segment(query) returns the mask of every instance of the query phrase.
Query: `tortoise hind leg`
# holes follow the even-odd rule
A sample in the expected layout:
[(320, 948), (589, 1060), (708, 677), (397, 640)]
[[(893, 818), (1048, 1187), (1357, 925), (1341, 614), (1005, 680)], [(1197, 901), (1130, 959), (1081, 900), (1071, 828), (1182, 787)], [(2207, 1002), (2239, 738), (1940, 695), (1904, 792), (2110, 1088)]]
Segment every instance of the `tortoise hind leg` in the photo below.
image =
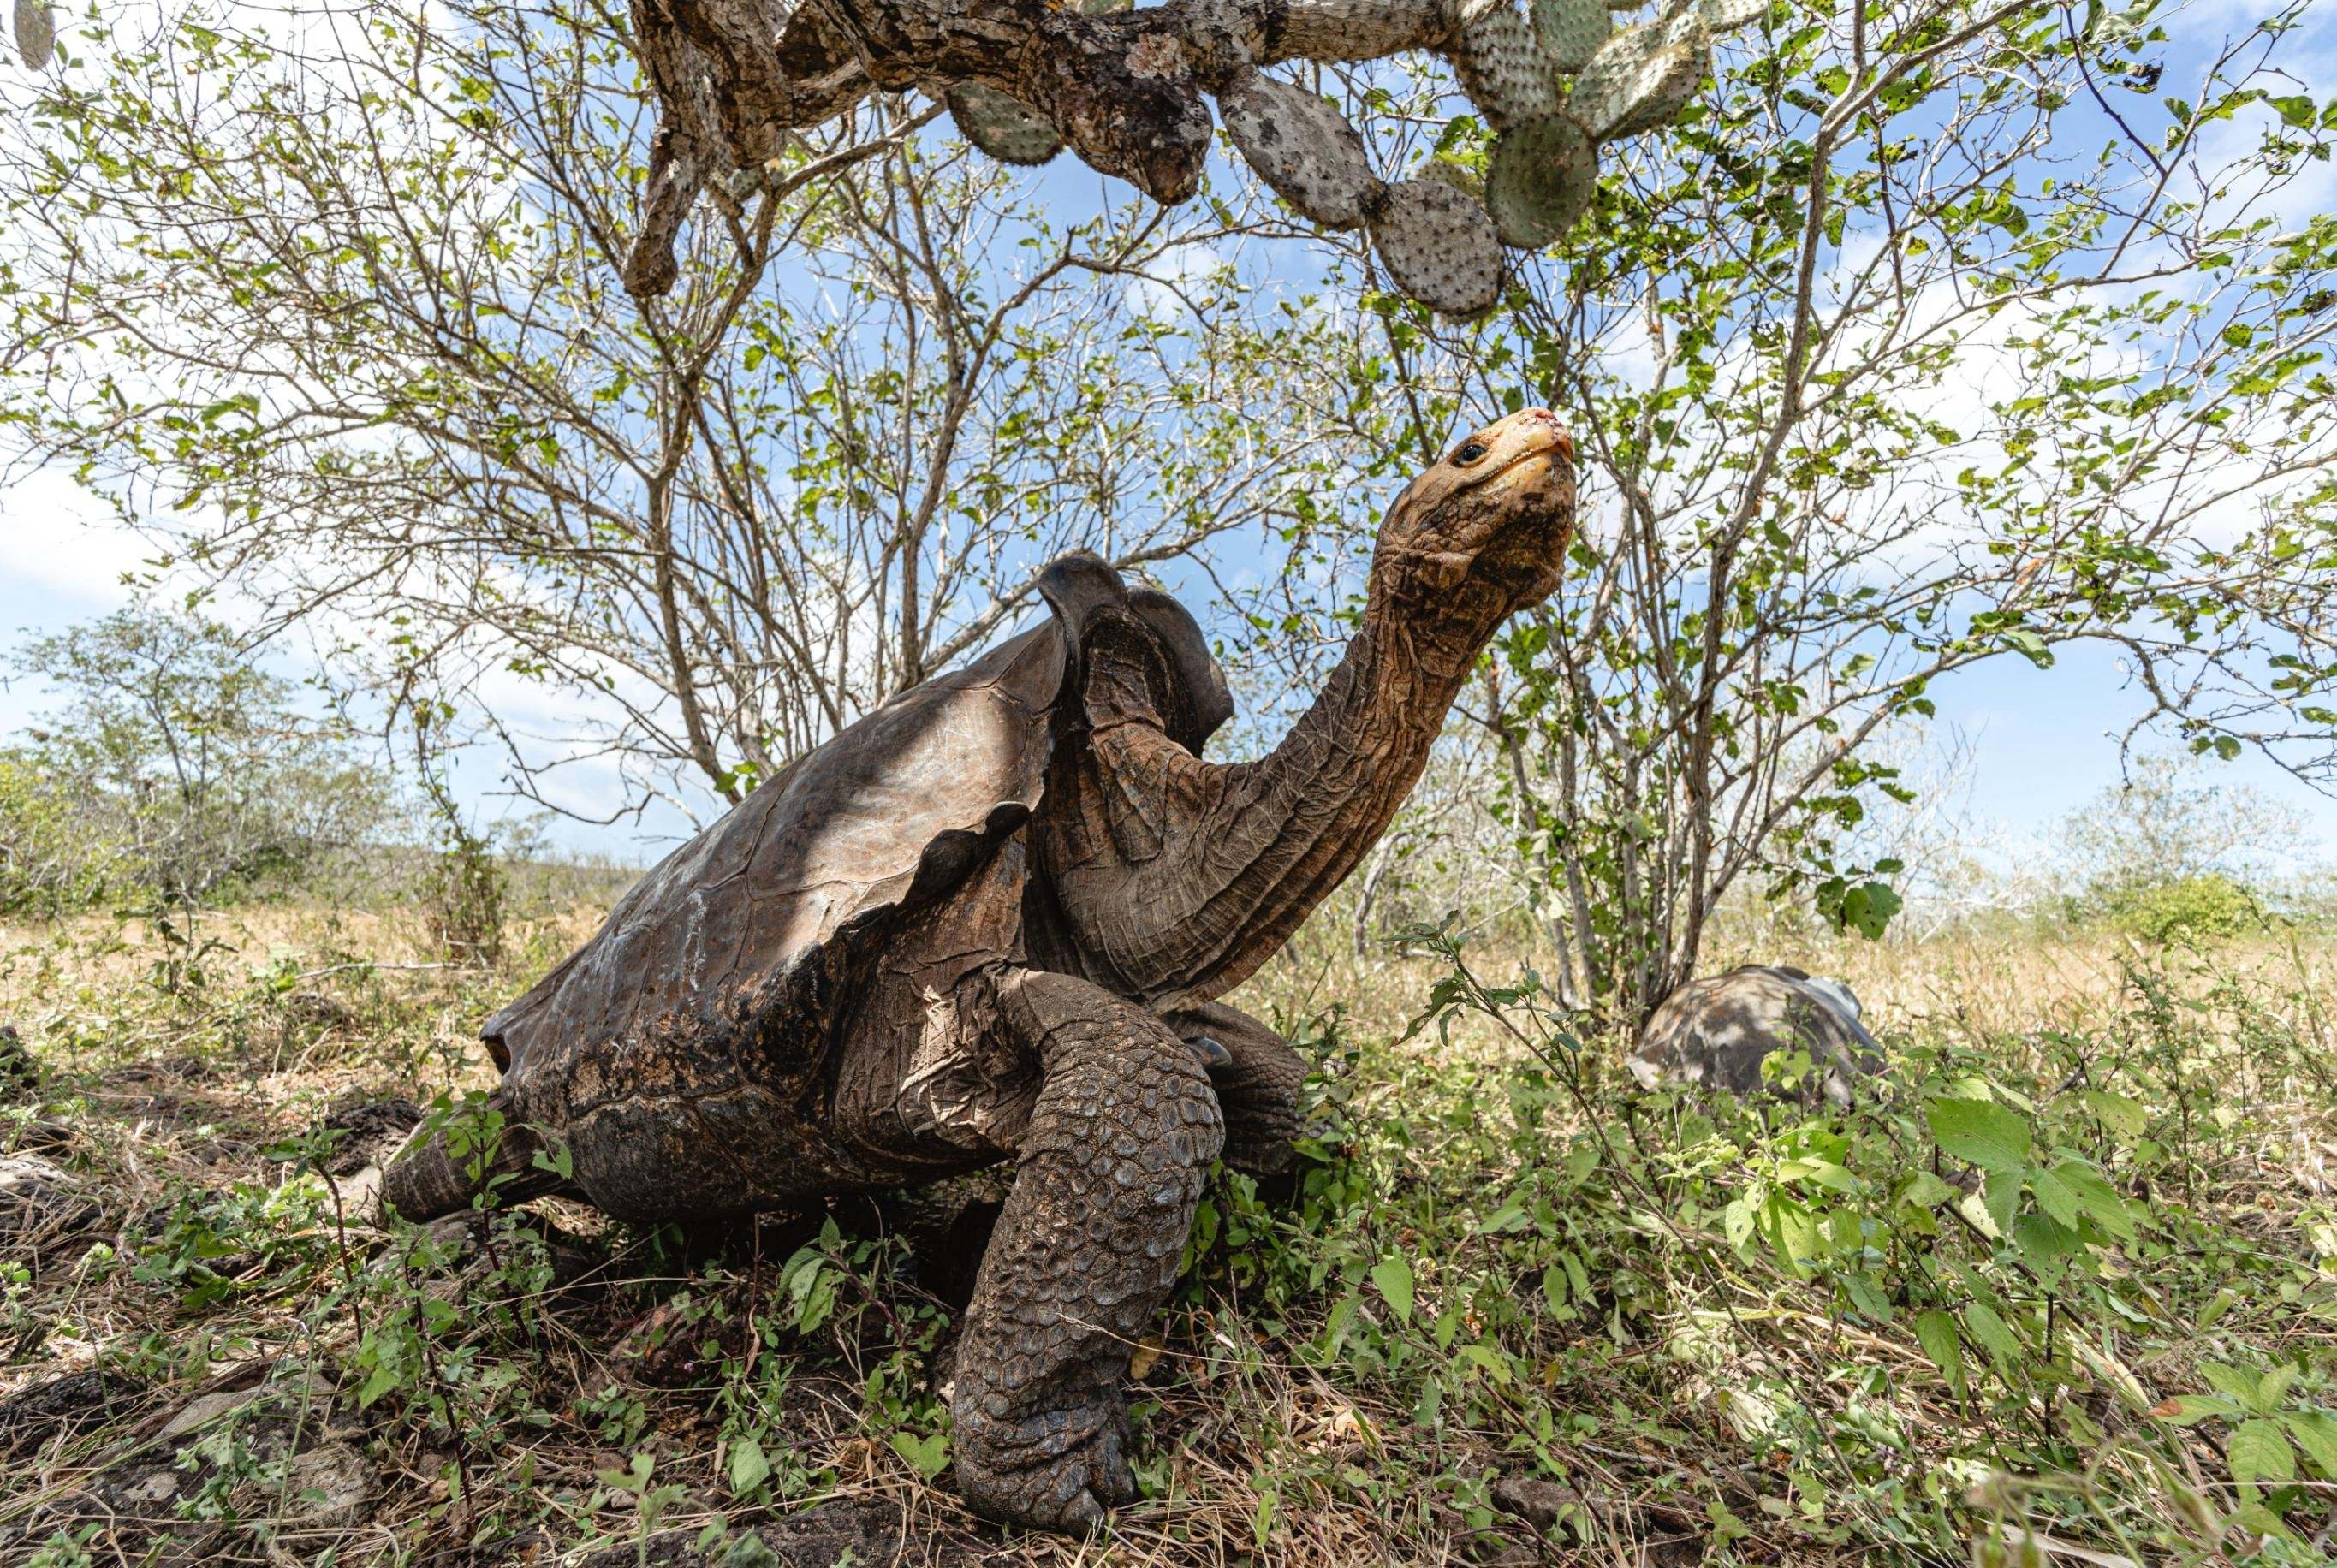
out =
[(1020, 1142), (1017, 1175), (980, 1271), (958, 1352), (953, 1404), (958, 1484), (970, 1505), (995, 1517), (1056, 1529), (1092, 1530), (1110, 1506), (1134, 1499), (1120, 1387), (1136, 1345), (1176, 1277), (1206, 1172), (1223, 1142), (1218, 1104), (1198, 1055), (1159, 1018), (1080, 979), (1050, 973), (1010, 970), (996, 982), (1000, 1023), (1032, 1052), (1044, 1075), (1027, 1133)]

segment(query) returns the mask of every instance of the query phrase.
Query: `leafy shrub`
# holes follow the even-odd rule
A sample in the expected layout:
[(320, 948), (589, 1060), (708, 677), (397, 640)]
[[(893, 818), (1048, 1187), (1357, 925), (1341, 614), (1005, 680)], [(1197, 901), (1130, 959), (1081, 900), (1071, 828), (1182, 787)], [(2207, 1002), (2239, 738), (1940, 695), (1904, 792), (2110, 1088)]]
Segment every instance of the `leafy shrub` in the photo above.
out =
[(130, 609), (24, 646), (14, 662), (55, 688), (63, 702), (27, 732), (31, 742), (0, 755), (0, 910), (51, 914), (104, 900), (150, 900), (158, 907), (190, 908), (266, 886), (285, 885), (322, 874), (334, 857), (376, 839), (393, 818), (394, 792), (380, 770), (362, 764), (344, 726), (302, 712), (292, 683), (259, 667), (230, 628), (193, 616)]
[(93, 819), (64, 779), (34, 751), (0, 751), (0, 914), (47, 917), (110, 900), (128, 890), (131, 871), (122, 845)]
[(2205, 872), (2156, 881), (2130, 882), (2098, 888), (2088, 898), (2085, 911), (2111, 928), (2151, 943), (2227, 939), (2261, 925), (2264, 915), (2258, 900), (2245, 888), (2219, 872)]

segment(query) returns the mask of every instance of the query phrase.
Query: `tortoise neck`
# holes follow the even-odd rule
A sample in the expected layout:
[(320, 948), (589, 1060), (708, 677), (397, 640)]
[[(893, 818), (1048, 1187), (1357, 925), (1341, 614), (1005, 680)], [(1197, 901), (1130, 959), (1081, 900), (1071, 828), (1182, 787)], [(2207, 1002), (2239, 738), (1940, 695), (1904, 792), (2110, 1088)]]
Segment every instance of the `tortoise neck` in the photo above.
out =
[(1418, 782), (1440, 735), (1446, 716), (1489, 634), (1394, 616), (1369, 615), (1315, 702), (1267, 757), (1227, 769), (1227, 820), (1212, 825), (1211, 842), (1239, 852), (1211, 855), (1226, 872), (1216, 903), (1227, 904), (1231, 941), (1213, 973), (1196, 977), (1193, 996), (1216, 996), (1241, 982), (1273, 955), (1369, 852)]

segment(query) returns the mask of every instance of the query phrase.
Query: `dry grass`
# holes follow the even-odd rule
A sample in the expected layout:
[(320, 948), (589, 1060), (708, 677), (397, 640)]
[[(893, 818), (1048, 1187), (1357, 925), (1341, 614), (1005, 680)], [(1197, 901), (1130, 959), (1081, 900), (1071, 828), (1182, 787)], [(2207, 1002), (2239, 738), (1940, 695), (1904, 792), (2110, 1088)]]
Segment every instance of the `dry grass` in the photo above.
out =
[[(2138, 1204), (2181, 1182), (2166, 1279), (2129, 1287), (2136, 1261), (2111, 1258), (2086, 1291), (2157, 1302), (2167, 1319), (2073, 1335), (2049, 1376), (2011, 1375), (1961, 1401), (1902, 1322), (1864, 1324), (1809, 1274), (1721, 1244), (1712, 1203), (1741, 1173), (1706, 1168), (1694, 1106), (1637, 1105), (1597, 1060), (1563, 1093), (1505, 1023), (1480, 1013), (1398, 1044), (1441, 966), (1299, 950), (1250, 984), (1246, 1004), (1298, 1025), (1337, 1004), (1345, 1023), (1310, 1038), (1325, 1060), (1319, 1147), (1294, 1208), (1270, 1211), (1237, 1182), (1212, 1193), (1216, 1241), (1170, 1308), (1138, 1390), (1148, 1498), (1094, 1544), (1000, 1534), (920, 1471), (916, 1444), (941, 1435), (952, 1312), (874, 1211), (777, 1217), (718, 1236), (641, 1235), (555, 1202), (437, 1242), (347, 1226), (285, 1156), (338, 1105), (487, 1084), (474, 1021), (598, 918), (582, 906), (529, 922), (504, 974), (435, 967), (420, 921), (402, 912), (267, 908), (224, 912), (199, 931), (205, 983), (176, 998), (155, 989), (156, 934), (98, 920), (0, 931), (0, 1017), (23, 1029), (46, 1071), (42, 1091), (0, 1123), (0, 1141), (69, 1166), (103, 1218), (54, 1248), (1, 1242), (1, 1398), (77, 1372), (116, 1377), (119, 1405), (18, 1443), (0, 1492), (0, 1539), (114, 1466), (134, 1443), (188, 1455), (168, 1529), (96, 1531), (82, 1551), (154, 1543), (218, 1562), (564, 1559), (652, 1537), (674, 1550), (710, 1526), (759, 1536), (780, 1561), (858, 1560), (1179, 1563), (1937, 1561), (1961, 1538), (2037, 1521), (2115, 1554), (2121, 1512), (2147, 1541), (2301, 1561), (2232, 1486), (2210, 1424), (2165, 1430), (2118, 1405), (2120, 1376), (2157, 1398), (2204, 1389), (2200, 1362), (2293, 1360), (2310, 1390), (2325, 1379), (2331, 1282), (2319, 1262), (2332, 1141), (2322, 946), (2263, 940), (2173, 965), (2109, 938), (1831, 946), (1757, 954), (1849, 979), (1887, 1039), (1977, 1062), (2022, 1091), (2061, 1083), (2076, 1061), (2132, 1087), (2169, 1061), (2152, 1030), (2183, 1032), (2173, 1082), (2213, 1085), (2183, 1154), (2127, 1189)], [(338, 1514), (300, 1500), (287, 1463), (345, 1452), (363, 1456), (363, 1503)], [(214, 1432), (154, 1444), (161, 1424), (199, 1395), (241, 1386), (278, 1390)], [(357, 1394), (400, 1313), (428, 1324), (451, 1305), (384, 1395), (360, 1409)], [(812, 1267), (836, 1305), (807, 1329), (789, 1312), (790, 1269)], [(1539, 1281), (1564, 1253), (1593, 1276), (1569, 1319)], [(2102, 1435), (2101, 1473), (2055, 1481), (2056, 1464), (2088, 1431)], [(734, 1486), (739, 1439), (753, 1435), (774, 1470), (762, 1488)], [(1419, 1306), (1406, 1320), (1374, 1268), (1403, 1257)], [(2327, 1514), (2310, 1479), (2290, 1510), (2308, 1537)], [(1731, 1132), (1745, 1171), (1775, 1165), (1753, 1130)], [(1502, 1231), (1499, 1213), (1524, 1194), (1547, 1216)], [(640, 1456), (654, 1464), (647, 1492), (611, 1482)], [(2139, 967), (2169, 988), (2156, 1014), (2135, 979)], [(2214, 1310), (2214, 1332), (2171, 1330)]]

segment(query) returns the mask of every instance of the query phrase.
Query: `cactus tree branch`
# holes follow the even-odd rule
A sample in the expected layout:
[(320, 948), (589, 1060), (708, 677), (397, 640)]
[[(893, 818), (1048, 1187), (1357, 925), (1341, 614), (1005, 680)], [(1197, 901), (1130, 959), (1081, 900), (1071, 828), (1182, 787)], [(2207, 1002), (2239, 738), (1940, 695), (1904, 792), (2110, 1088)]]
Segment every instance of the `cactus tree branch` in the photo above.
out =
[[(674, 242), (691, 206), (709, 187), (723, 201), (737, 170), (755, 179), (787, 129), (821, 123), (868, 92), (920, 90), (945, 99), (969, 141), (1008, 161), (1040, 162), (1063, 148), (1168, 205), (1196, 190), (1211, 142), (1213, 96), (1252, 166), (1301, 211), (1337, 228), (1365, 221), (1400, 287), (1442, 309), (1484, 309), (1498, 295), (1501, 243), (1541, 243), (1580, 214), (1595, 176), (1595, 141), (1670, 118), (1702, 75), (1710, 33), (1758, 13), (1743, 0), (1668, 0), (1659, 19), (1610, 36), (1604, 0), (1534, 0), (1530, 24), (1513, 0), (1175, 0), (1137, 11), (1102, 0), (633, 0), (635, 44), (661, 105), (640, 234), (625, 274), (633, 293), (660, 295), (675, 280)], [(1462, 88), (1516, 145), (1489, 217), (1476, 199), (1388, 186), (1362, 163), (1363, 145), (1334, 113), (1257, 76), (1259, 68), (1289, 60), (1363, 61), (1424, 49), (1451, 60)], [(1599, 84), (1570, 116), (1567, 76)]]

